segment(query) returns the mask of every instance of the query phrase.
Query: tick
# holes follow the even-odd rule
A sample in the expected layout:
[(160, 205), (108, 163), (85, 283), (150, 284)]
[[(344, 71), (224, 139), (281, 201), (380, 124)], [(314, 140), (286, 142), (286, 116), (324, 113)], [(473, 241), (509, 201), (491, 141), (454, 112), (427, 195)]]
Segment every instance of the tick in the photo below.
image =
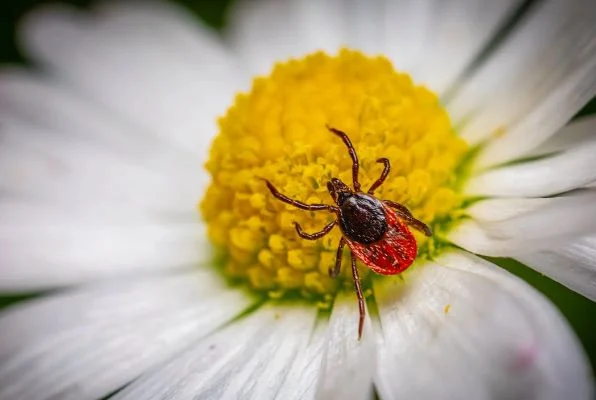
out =
[(362, 192), (358, 179), (359, 165), (358, 157), (351, 141), (345, 132), (327, 126), (328, 130), (342, 139), (352, 160), (352, 171), (353, 189), (336, 177), (327, 182), (327, 188), (336, 205), (318, 204), (308, 204), (289, 198), (278, 191), (269, 180), (263, 179), (272, 195), (281, 201), (303, 210), (314, 211), (325, 211), (334, 213), (337, 217), (320, 231), (313, 233), (305, 233), (299, 223), (294, 222), (295, 229), (300, 237), (307, 240), (316, 240), (326, 235), (338, 224), (343, 234), (338, 245), (335, 266), (329, 269), (330, 277), (337, 277), (340, 271), (344, 246), (347, 244), (351, 252), (351, 270), (359, 305), (358, 339), (361, 339), (365, 314), (365, 304), (356, 263), (357, 258), (376, 273), (384, 275), (393, 275), (401, 273), (413, 263), (417, 254), (417, 243), (408, 226), (410, 226), (422, 232), (427, 236), (431, 236), (431, 231), (427, 225), (413, 217), (408, 208), (401, 204), (390, 200), (382, 200), (374, 197), (374, 191), (382, 185), (390, 171), (390, 161), (386, 158), (380, 158), (375, 161), (384, 165), (381, 175), (370, 187), (366, 193)]

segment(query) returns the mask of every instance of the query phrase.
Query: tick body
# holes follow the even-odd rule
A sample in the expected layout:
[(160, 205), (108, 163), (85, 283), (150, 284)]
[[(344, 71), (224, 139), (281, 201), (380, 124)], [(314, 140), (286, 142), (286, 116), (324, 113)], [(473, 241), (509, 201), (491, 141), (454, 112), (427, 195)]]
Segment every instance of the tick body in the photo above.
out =
[(345, 144), (352, 160), (352, 171), (353, 189), (335, 177), (326, 183), (328, 190), (336, 205), (318, 204), (306, 204), (283, 195), (267, 180), (265, 180), (267, 187), (276, 198), (303, 210), (332, 212), (337, 218), (325, 226), (321, 231), (311, 234), (304, 232), (298, 223), (294, 223), (298, 235), (303, 239), (314, 240), (321, 238), (338, 225), (343, 234), (338, 246), (335, 266), (329, 269), (330, 277), (336, 277), (340, 271), (344, 245), (347, 244), (351, 252), (351, 269), (359, 305), (360, 317), (358, 327), (358, 338), (362, 335), (365, 313), (365, 304), (355, 259), (361, 260), (365, 265), (378, 274), (389, 275), (397, 274), (407, 269), (413, 262), (417, 254), (417, 245), (414, 237), (409, 229), (410, 226), (430, 236), (431, 232), (427, 225), (413, 217), (409, 210), (401, 204), (388, 200), (382, 200), (375, 197), (373, 192), (384, 182), (390, 171), (390, 161), (383, 157), (376, 161), (383, 164), (384, 168), (379, 178), (374, 182), (366, 193), (362, 192), (358, 179), (359, 163), (356, 152), (347, 134), (334, 128), (327, 127), (329, 131), (340, 137)]
[(339, 220), (340, 228), (347, 239), (353, 242), (363, 244), (370, 244), (381, 240), (387, 231), (388, 227), (387, 218), (382, 203), (373, 196), (364, 194), (357, 193), (350, 196), (340, 205)]

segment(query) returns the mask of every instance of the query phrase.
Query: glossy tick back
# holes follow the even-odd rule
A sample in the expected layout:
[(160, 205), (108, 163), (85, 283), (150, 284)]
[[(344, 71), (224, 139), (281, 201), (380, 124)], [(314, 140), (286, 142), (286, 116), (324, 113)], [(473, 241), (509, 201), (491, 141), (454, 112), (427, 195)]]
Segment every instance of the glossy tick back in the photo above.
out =
[(358, 329), (358, 337), (361, 338), (365, 314), (365, 304), (355, 259), (359, 259), (377, 274), (392, 275), (402, 272), (412, 264), (417, 254), (417, 245), (414, 237), (407, 226), (411, 226), (429, 236), (431, 232), (428, 226), (413, 217), (409, 210), (404, 205), (388, 200), (381, 200), (373, 196), (374, 192), (384, 182), (390, 171), (390, 161), (386, 158), (380, 158), (376, 161), (383, 164), (384, 168), (380, 176), (365, 194), (360, 190), (361, 186), (358, 180), (359, 162), (354, 147), (345, 132), (327, 126), (328, 130), (341, 138), (346, 145), (352, 161), (352, 171), (353, 189), (335, 177), (327, 183), (328, 190), (336, 205), (318, 204), (307, 204), (289, 198), (278, 191), (268, 180), (264, 180), (268, 188), (277, 199), (301, 209), (312, 211), (324, 210), (336, 214), (337, 218), (325, 226), (321, 231), (311, 234), (304, 232), (298, 223), (294, 223), (298, 235), (303, 239), (316, 240), (328, 233), (338, 224), (343, 234), (338, 246), (335, 266), (329, 269), (330, 276), (336, 277), (340, 271), (343, 248), (347, 244), (351, 252), (351, 266), (355, 289), (358, 297), (360, 315)]

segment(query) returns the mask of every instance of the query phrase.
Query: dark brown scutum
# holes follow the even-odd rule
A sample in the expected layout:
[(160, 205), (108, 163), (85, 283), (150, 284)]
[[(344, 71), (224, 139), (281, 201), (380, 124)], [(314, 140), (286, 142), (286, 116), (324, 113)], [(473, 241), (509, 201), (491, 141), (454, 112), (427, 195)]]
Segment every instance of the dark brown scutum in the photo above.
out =
[(348, 239), (363, 244), (368, 244), (373, 243), (381, 239), (387, 230), (387, 221), (382, 203), (377, 199), (369, 195), (358, 193), (350, 196), (340, 207), (339, 221), (341, 230)]

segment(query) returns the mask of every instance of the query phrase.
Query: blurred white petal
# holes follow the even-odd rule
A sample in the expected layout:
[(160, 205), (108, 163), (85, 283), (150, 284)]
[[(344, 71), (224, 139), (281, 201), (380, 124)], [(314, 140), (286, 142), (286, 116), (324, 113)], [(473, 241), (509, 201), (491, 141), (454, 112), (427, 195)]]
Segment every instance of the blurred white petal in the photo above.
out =
[(0, 268), (0, 290), (16, 292), (36, 290), (85, 282), (117, 275), (121, 276), (184, 267), (197, 268), (200, 262), (212, 259), (212, 254), (208, 245), (203, 226), (197, 220), (181, 221), (150, 221), (127, 219), (125, 215), (120, 219), (107, 219), (102, 215), (53, 208), (46, 204), (4, 201), (0, 202), (0, 250), (2, 261)]
[(533, 156), (538, 156), (567, 150), (585, 145), (590, 143), (596, 135), (596, 116), (585, 116), (573, 121), (568, 125), (562, 129), (555, 135), (550, 138), (535, 149), (528, 155)]
[(523, 254), (516, 257), (517, 260), (562, 284), (572, 290), (581, 294), (596, 302), (596, 235), (586, 236), (565, 244), (557, 248), (551, 249), (529, 254)]
[(343, 17), (345, 3), (341, 0), (320, 1), (300, 0), (281, 1), (273, 0), (259, 0), (255, 1), (239, 1), (234, 4), (230, 11), (227, 33), (231, 45), (235, 52), (243, 57), (251, 73), (257, 75), (268, 73), (275, 62), (284, 60), (291, 57), (300, 57), (316, 50), (324, 50), (331, 53), (336, 52), (346, 41), (348, 27)]
[[(449, 88), (464, 70), (473, 60), (505, 21), (517, 8), (519, 0), (502, 0), (498, 1), (482, 0), (452, 0), (448, 1), (438, 0), (394, 1), (386, 0), (388, 9), (385, 13), (385, 22), (388, 32), (386, 39), (388, 50), (387, 55), (395, 61), (396, 68), (402, 69), (401, 64), (398, 60), (402, 59), (401, 47), (410, 47), (410, 32), (414, 33), (414, 38), (424, 38), (419, 44), (418, 59), (412, 62), (412, 67), (403, 70), (411, 74), (415, 82), (423, 84), (440, 94)], [(419, 25), (413, 25), (418, 22), (423, 22)], [(404, 68), (408, 66), (407, 59)]]
[(0, 283), (1, 289), (26, 290), (80, 282), (109, 274), (195, 264), (209, 256), (206, 250), (203, 229), (194, 211), (197, 194), (188, 180), (179, 176), (170, 177), (166, 171), (157, 171), (146, 167), (102, 146), (26, 126), (9, 123), (3, 127), (0, 151), (0, 172), (4, 178), (0, 186), (5, 195), (0, 202), (0, 247), (2, 251), (2, 272)]
[(173, 143), (183, 149), (190, 149), (200, 155), (205, 154), (210, 141), (216, 131), (216, 116), (223, 114), (235, 93), (246, 86), (248, 79), (239, 70), (231, 53), (227, 52), (216, 35), (187, 14), (175, 9), (173, 5), (139, 2), (132, 7), (121, 2), (115, 2), (92, 13), (80, 13), (71, 8), (56, 5), (38, 9), (26, 19), (23, 30), (25, 48), (31, 56), (45, 66), (62, 81), (72, 85), (82, 93), (92, 97), (109, 110), (126, 118), (130, 122)]
[(593, 39), (596, 34), (596, 8), (591, 0), (575, 0), (569, 1), (549, 0), (535, 4), (526, 18), (477, 72), (465, 82), (461, 90), (447, 106), (456, 124), (466, 121), (462, 126), (462, 134), (469, 142), (478, 143), (499, 129), (505, 129), (505, 133), (494, 138), (477, 162), (483, 165), (489, 165), (506, 161), (522, 156), (558, 131), (582, 106), (596, 94), (596, 53)]
[(549, 248), (562, 244), (579, 237), (596, 231), (596, 219), (590, 217), (596, 214), (596, 190), (586, 190), (575, 194), (549, 199), (548, 203), (523, 213), (519, 213), (507, 219), (483, 222), (473, 220), (464, 222), (454, 228), (449, 234), (450, 241), (471, 252), (482, 255), (507, 257)]
[(170, 169), (159, 170), (131, 157), (124, 156), (110, 148), (88, 141), (55, 134), (44, 129), (8, 121), (2, 126), (0, 141), (0, 173), (3, 177), (0, 188), (7, 195), (63, 206), (73, 209), (84, 209), (90, 212), (105, 213), (126, 211), (136, 215), (144, 215), (148, 218), (166, 214), (173, 215), (193, 215), (199, 191), (196, 187), (202, 188), (200, 175), (190, 173), (177, 175)]
[(278, 393), (276, 394), (275, 399), (280, 400), (292, 399), (301, 400), (307, 400), (314, 399), (318, 383), (321, 373), (321, 366), (327, 341), (327, 336), (328, 322), (323, 320), (319, 321), (310, 338), (307, 347), (298, 353)]
[(204, 233), (195, 211), (196, 202), (207, 181), (206, 174), (201, 173), (199, 156), (192, 161), (181, 152), (117, 118), (114, 114), (103, 112), (94, 104), (57, 85), (45, 82), (36, 76), (19, 71), (13, 71), (0, 76), (0, 118), (2, 122), (0, 144), (0, 173), (3, 177), (0, 187), (4, 194), (0, 204), (0, 247), (2, 254), (0, 289), (16, 291), (39, 289), (78, 283), (111, 275), (192, 265), (210, 257)]
[[(108, 152), (114, 157), (127, 162), (141, 165), (145, 168), (158, 173), (170, 173), (170, 179), (177, 181), (184, 179), (188, 183), (200, 180), (199, 191), (207, 183), (207, 177), (201, 169), (203, 153), (191, 148), (182, 149), (177, 147), (169, 139), (158, 136), (152, 131), (135, 124), (66, 86), (57, 81), (33, 72), (20, 69), (3, 69), (0, 74), (0, 121), (2, 121), (2, 130), (21, 129), (16, 139), (23, 142), (48, 141), (57, 137), (61, 140), (68, 140), (71, 147), (82, 146), (95, 146), (97, 152), (101, 151)], [(28, 127), (32, 132), (25, 132)], [(37, 135), (43, 133), (42, 139)]]
[(589, 140), (565, 151), (549, 157), (527, 162), (502, 167), (484, 172), (469, 179), (464, 188), (465, 193), (472, 196), (515, 197), (537, 197), (548, 196), (579, 188), (596, 180), (596, 135)]
[(437, 264), (429, 263), (415, 267), (414, 273), (406, 275), (405, 281), (375, 281), (375, 292), (381, 320), (382, 332), (376, 381), (380, 395), (384, 400), (410, 398), (415, 399), (554, 399), (590, 399), (593, 390), (592, 381), (586, 360), (577, 340), (563, 318), (549, 302), (523, 281), (487, 262), (466, 253), (454, 252), (440, 258)]
[(272, 399), (282, 386), (294, 360), (306, 347), (313, 329), (316, 312), (315, 307), (303, 307), (265, 306), (223, 328), (189, 348), (182, 354), (153, 373), (147, 374), (116, 395), (113, 399), (184, 399), (188, 398), (199, 399), (227, 398), (232, 399)]
[(211, 273), (192, 270), (182, 274), (85, 287), (73, 292), (67, 292), (16, 306), (0, 316), (0, 399), (29, 399), (54, 398), (80, 400), (101, 398), (112, 392), (231, 319), (250, 306), (255, 301), (238, 291), (228, 289), (221, 278)]
[(235, 50), (245, 58), (254, 74), (262, 74), (268, 72), (274, 63), (290, 57), (297, 57), (319, 50), (335, 53), (342, 45), (371, 54), (383, 54), (390, 58), (398, 69), (408, 71), (418, 83), (428, 85), (438, 92), (444, 91), (472, 60), (498, 27), (517, 5), (518, 0), (510, 0), (495, 2), (487, 1), (461, 0), (447, 3), (437, 0), (424, 0), (415, 2), (374, 0), (366, 2), (333, 0), (322, 2), (303, 0), (278, 1), (261, 0), (257, 1), (240, 1), (233, 6), (229, 25), (230, 41)]
[[(429, 39), (429, 33), (436, 22), (433, 8), (438, 6), (436, 0), (420, 0), (418, 1), (386, 1), (384, 16), (382, 21), (376, 24), (382, 23), (384, 27), (384, 49), (383, 54), (391, 59), (396, 69), (416, 75), (417, 69), (427, 55), (423, 44)], [(449, 6), (443, 1), (442, 6)]]
[(321, 375), (317, 392), (317, 399), (353, 399), (358, 400), (372, 397), (372, 377), (374, 373), (376, 361), (376, 350), (372, 325), (367, 311), (362, 338), (358, 340), (358, 327), (359, 315), (357, 299), (355, 293), (344, 292), (337, 295), (334, 303), (327, 334), (327, 343), (324, 354)]
[(502, 221), (513, 218), (537, 209), (555, 201), (556, 198), (500, 198), (483, 200), (475, 203), (466, 209), (466, 213), (475, 220), (481, 222), (493, 222)]

